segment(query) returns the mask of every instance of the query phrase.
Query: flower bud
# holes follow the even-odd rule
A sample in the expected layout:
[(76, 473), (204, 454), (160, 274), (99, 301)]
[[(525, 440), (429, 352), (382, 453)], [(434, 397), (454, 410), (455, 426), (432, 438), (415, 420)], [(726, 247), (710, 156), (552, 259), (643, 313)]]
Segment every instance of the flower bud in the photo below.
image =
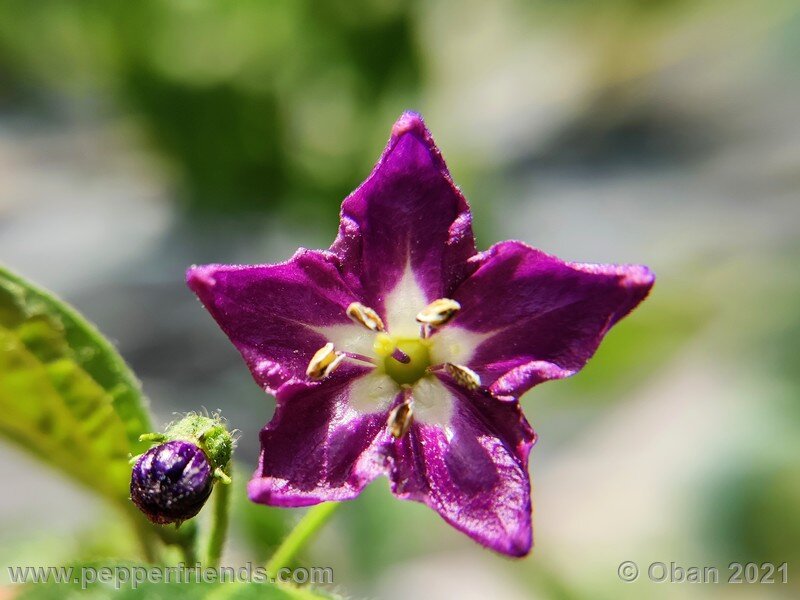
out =
[(132, 500), (148, 519), (157, 524), (165, 524), (183, 521), (195, 516), (201, 509), (211, 493), (213, 480), (211, 464), (205, 454), (200, 448), (189, 442), (176, 440), (159, 445), (140, 456), (133, 469), (130, 490)]
[(211, 493), (214, 483), (218, 480), (223, 484), (230, 484), (229, 465), (234, 444), (233, 439), (218, 416), (212, 418), (191, 413), (169, 427), (164, 434), (154, 433), (141, 435), (140, 440), (150, 440), (159, 444), (135, 459), (130, 486), (131, 499), (150, 521), (159, 524), (180, 523), (195, 516), (201, 509)]

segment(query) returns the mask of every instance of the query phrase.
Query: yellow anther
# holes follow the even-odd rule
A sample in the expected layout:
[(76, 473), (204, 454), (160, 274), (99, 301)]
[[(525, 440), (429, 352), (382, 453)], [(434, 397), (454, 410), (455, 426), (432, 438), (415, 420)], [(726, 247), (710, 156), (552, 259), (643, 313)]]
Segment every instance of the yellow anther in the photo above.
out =
[(416, 320), (421, 323), (435, 327), (443, 325), (451, 320), (461, 307), (457, 301), (447, 298), (441, 298), (432, 302), (416, 315)]
[(373, 331), (379, 332), (384, 330), (384, 323), (378, 314), (372, 309), (358, 302), (352, 302), (346, 310), (347, 315), (356, 322)]
[(345, 355), (334, 350), (334, 344), (329, 342), (315, 353), (308, 365), (306, 372), (309, 378), (317, 380), (322, 379), (330, 375), (339, 365), (344, 360)]
[(471, 390), (475, 390), (481, 386), (481, 377), (474, 371), (465, 366), (449, 363), (445, 363), (445, 369), (450, 376), (454, 379), (456, 383)]
[(387, 421), (391, 435), (398, 439), (405, 435), (413, 421), (413, 412), (411, 400), (407, 399), (392, 410)]

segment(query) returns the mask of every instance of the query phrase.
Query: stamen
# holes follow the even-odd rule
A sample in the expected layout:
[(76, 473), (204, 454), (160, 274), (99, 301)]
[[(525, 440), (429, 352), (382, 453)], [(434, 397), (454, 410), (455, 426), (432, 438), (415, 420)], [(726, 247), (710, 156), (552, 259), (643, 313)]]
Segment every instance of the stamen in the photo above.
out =
[(389, 415), (387, 423), (391, 434), (394, 438), (399, 439), (405, 435), (413, 421), (412, 399), (408, 398), (393, 409)]
[(351, 352), (339, 352), (347, 357), (355, 361), (361, 362), (369, 364), (373, 366), (377, 364), (376, 359), (362, 354)]
[(418, 322), (435, 327), (442, 326), (452, 319), (461, 307), (457, 301), (447, 298), (441, 298), (432, 302), (416, 315), (416, 319)]
[(481, 385), (481, 377), (474, 371), (465, 366), (449, 363), (445, 363), (444, 367), (447, 373), (454, 379), (456, 383), (471, 390), (478, 389)]
[(372, 309), (358, 302), (352, 302), (346, 310), (347, 315), (353, 320), (370, 330), (377, 332), (384, 331), (385, 327), (383, 322), (379, 315)]
[(341, 363), (346, 358), (344, 354), (334, 350), (334, 344), (329, 342), (316, 352), (310, 361), (306, 371), (308, 377), (315, 380), (320, 380), (330, 375)]

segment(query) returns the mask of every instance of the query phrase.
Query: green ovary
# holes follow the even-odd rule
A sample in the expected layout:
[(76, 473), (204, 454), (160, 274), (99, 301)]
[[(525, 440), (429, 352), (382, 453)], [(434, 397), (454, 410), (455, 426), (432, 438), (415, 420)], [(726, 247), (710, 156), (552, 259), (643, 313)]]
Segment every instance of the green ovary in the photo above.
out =
[[(383, 343), (384, 367), (386, 374), (393, 378), (398, 384), (411, 384), (416, 382), (424, 375), (431, 364), (428, 344), (420, 339), (391, 339), (391, 343), (384, 337)], [(411, 359), (408, 363), (401, 363), (390, 355), (396, 346)]]

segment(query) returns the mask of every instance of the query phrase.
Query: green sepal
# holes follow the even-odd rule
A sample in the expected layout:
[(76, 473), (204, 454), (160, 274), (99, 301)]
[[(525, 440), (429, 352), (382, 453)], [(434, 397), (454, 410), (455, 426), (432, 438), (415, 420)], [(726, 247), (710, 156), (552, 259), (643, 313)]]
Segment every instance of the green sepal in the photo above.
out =
[(169, 425), (164, 433), (149, 433), (141, 435), (139, 439), (154, 442), (161, 444), (171, 441), (184, 441), (192, 443), (202, 449), (208, 458), (216, 478), (226, 483), (230, 481), (229, 476), (230, 463), (234, 445), (234, 440), (220, 415), (216, 414), (209, 417), (192, 412), (179, 420)]

